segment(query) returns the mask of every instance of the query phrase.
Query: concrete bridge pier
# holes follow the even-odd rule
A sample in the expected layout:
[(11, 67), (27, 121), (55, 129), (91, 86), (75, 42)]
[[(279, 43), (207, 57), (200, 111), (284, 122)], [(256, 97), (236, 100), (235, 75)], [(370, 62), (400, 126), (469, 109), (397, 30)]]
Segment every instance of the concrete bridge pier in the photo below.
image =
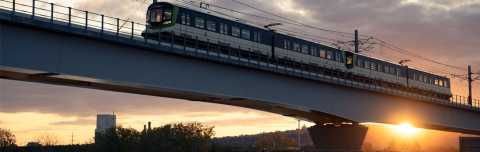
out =
[(368, 127), (361, 125), (357, 123), (349, 124), (322, 123), (316, 123), (316, 125), (309, 128), (308, 129), (314, 145), (316, 149), (327, 150), (361, 150), (361, 148), (368, 130)]

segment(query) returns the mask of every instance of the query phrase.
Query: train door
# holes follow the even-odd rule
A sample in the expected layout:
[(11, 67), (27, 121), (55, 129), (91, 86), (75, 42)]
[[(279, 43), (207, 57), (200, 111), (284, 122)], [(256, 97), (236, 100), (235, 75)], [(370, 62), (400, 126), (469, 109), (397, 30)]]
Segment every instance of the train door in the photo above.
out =
[[(347, 69), (351, 69), (355, 67), (356, 57), (354, 53), (346, 51), (343, 52), (344, 57), (342, 58), (344, 58), (344, 62), (345, 66)], [(359, 64), (361, 64), (360, 62)]]

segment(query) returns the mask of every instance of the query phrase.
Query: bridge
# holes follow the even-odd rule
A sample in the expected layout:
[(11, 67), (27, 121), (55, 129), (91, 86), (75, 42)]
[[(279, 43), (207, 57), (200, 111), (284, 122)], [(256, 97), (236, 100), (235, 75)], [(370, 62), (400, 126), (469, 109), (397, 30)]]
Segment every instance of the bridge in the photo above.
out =
[[(114, 23), (105, 22), (103, 15), (81, 11), (84, 16), (73, 15), (72, 11), (80, 11), (68, 7), (68, 13), (54, 11), (59, 5), (50, 4), (51, 9), (36, 8), (34, 4), (17, 4), (13, 1), (1, 1), (1, 19), (0, 78), (8, 79), (132, 93), (230, 105), (254, 109), (307, 120), (317, 123), (309, 131), (317, 149), (359, 150), (368, 129), (359, 123), (368, 122), (390, 124), (398, 124), (402, 122), (410, 122), (414, 127), (445, 131), (480, 135), (480, 105), (478, 100), (474, 100), (472, 105), (467, 104), (466, 97), (453, 96), (449, 101), (397, 89), (387, 82), (376, 83), (376, 79), (370, 76), (342, 75), (332, 67), (320, 66), (305, 61), (300, 65), (290, 65), (288, 61), (261, 55), (233, 45), (225, 45), (223, 49), (205, 49), (198, 41), (187, 42), (185, 37), (179, 37), (174, 35), (166, 36), (160, 42), (143, 38), (137, 34), (146, 26), (133, 23), (128, 30), (120, 30), (120, 19), (110, 18)], [(96, 24), (89, 23), (91, 15), (101, 16), (101, 21), (95, 20)], [(15, 5), (29, 6), (31, 9), (16, 10)], [(111, 25), (114, 29), (104, 28)], [(47, 13), (38, 13), (40, 9)]]

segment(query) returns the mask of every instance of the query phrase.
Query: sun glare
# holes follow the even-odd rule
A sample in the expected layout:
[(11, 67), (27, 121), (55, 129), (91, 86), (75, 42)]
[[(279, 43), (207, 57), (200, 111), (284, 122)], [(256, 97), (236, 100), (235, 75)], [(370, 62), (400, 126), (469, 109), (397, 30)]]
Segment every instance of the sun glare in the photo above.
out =
[(404, 134), (411, 134), (417, 131), (418, 129), (414, 127), (408, 123), (402, 123), (402, 124), (394, 126), (392, 127), (398, 132)]

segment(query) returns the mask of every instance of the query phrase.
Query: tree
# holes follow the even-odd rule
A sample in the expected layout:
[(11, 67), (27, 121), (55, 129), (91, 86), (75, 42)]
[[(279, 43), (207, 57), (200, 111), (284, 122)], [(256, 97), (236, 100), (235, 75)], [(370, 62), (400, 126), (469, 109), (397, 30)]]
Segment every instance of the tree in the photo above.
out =
[(293, 139), (289, 138), (286, 134), (284, 134), (280, 131), (274, 131), (276, 132), (271, 132), (266, 134), (258, 140), (255, 144), (256, 147), (260, 149), (281, 149), (294, 148), (298, 147), (298, 146), (297, 142)]
[(141, 147), (147, 147), (150, 149), (144, 149), (143, 151), (192, 151), (194, 150), (207, 151), (208, 146), (211, 142), (212, 138), (215, 134), (213, 130), (214, 126), (206, 126), (196, 122), (192, 122), (190, 123), (185, 123), (167, 124), (163, 126), (157, 127), (147, 131), (142, 135), (142, 144), (145, 145)]
[(215, 134), (213, 128), (215, 127), (205, 126), (200, 123), (193, 122), (191, 123), (185, 123), (167, 124), (163, 126), (157, 127), (140, 132), (132, 128), (124, 128), (120, 125), (96, 134), (95, 141), (96, 151), (114, 151), (118, 152), (125, 151), (159, 151), (157, 152), (166, 151), (207, 151), (212, 137)]
[(8, 130), (0, 128), (0, 151), (5, 151), (7, 148), (16, 147), (16, 139), (15, 135), (14, 135)]
[(140, 140), (140, 132), (133, 128), (123, 128), (122, 124), (117, 126), (107, 129), (104, 131), (96, 134), (96, 143), (95, 143), (98, 151), (132, 151), (136, 150), (137, 147)]
[(413, 144), (412, 145), (411, 149), (409, 149), (413, 152), (419, 152), (421, 149), (420, 143), (419, 142), (415, 140)]
[(59, 145), (60, 143), (59, 137), (56, 134), (47, 132), (42, 132), (44, 133), (40, 133), (34, 136), (33, 141), (34, 141), (38, 142), (44, 146), (48, 146)]
[(384, 150), (391, 151), (396, 151), (397, 149), (397, 144), (393, 138), (392, 141), (388, 143), (388, 145), (386, 149)]
[(372, 150), (372, 146), (373, 147), (371, 143), (369, 142), (364, 142), (362, 146), (362, 149), (365, 150)]

